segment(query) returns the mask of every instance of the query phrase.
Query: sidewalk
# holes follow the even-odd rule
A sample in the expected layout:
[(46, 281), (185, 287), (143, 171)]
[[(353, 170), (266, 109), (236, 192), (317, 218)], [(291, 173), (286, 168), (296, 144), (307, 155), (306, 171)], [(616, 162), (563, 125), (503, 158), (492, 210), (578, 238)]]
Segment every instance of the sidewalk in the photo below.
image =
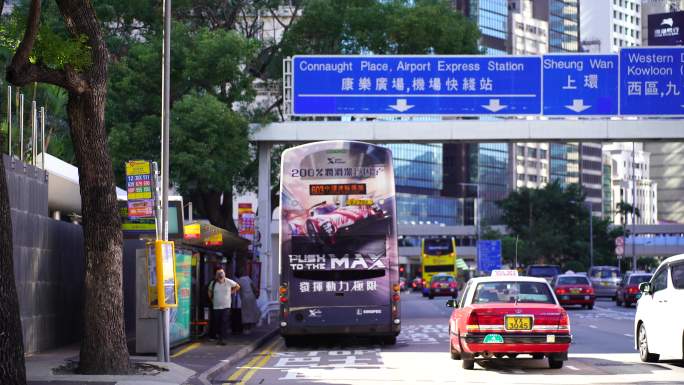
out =
[(157, 374), (135, 375), (90, 375), (56, 374), (52, 370), (71, 361), (78, 360), (78, 346), (41, 353), (26, 357), (27, 380), (30, 385), (79, 385), (84, 384), (131, 385), (135, 384), (152, 385), (192, 384), (201, 385), (211, 385), (211, 380), (212, 375), (233, 365), (268, 341), (272, 337), (276, 335), (278, 330), (277, 323), (265, 324), (253, 330), (251, 334), (232, 336), (227, 340), (225, 346), (220, 346), (207, 340), (192, 341), (171, 351), (171, 363), (157, 363), (154, 356), (131, 356), (131, 361), (140, 363), (144, 362), (162, 367), (168, 370)]

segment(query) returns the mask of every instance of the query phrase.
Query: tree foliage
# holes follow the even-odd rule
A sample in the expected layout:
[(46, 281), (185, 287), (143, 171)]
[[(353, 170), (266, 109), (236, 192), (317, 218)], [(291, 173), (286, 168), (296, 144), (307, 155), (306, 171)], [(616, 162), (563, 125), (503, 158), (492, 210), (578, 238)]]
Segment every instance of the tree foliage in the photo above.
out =
[[(574, 184), (563, 187), (556, 181), (540, 189), (523, 188), (513, 192), (505, 199), (498, 203), (503, 211), (503, 220), (510, 230), (513, 240), (517, 236), (519, 240), (518, 251), (519, 261), (524, 264), (537, 263), (551, 263), (565, 266), (573, 261), (572, 266), (576, 269), (579, 265), (586, 269), (590, 265), (589, 242), (590, 231), (589, 224), (589, 211), (585, 204), (585, 197), (580, 187)], [(614, 239), (619, 233), (619, 229), (609, 229), (609, 221), (591, 216), (593, 228), (593, 242), (594, 264), (615, 264)]]

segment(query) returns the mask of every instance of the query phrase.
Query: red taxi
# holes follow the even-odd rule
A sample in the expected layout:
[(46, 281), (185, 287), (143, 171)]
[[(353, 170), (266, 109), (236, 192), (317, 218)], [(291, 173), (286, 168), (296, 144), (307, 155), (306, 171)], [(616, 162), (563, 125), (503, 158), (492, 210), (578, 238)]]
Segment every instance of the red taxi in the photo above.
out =
[(586, 275), (576, 274), (563, 274), (555, 277), (551, 284), (554, 289), (557, 298), (562, 306), (575, 305), (579, 305), (585, 308), (593, 309), (596, 299), (595, 292), (589, 279)]
[(454, 307), (449, 322), (449, 334), (451, 359), (462, 360), (463, 369), (473, 370), (476, 358), (487, 359), (508, 357), (514, 358), (521, 354), (529, 354), (536, 359), (548, 358), (549, 368), (560, 369), (567, 358), (571, 339), (568, 314), (559, 304), (547, 281), (542, 278), (511, 276), (507, 275), (471, 279), (466, 286), (461, 300), (447, 300), (447, 307)]

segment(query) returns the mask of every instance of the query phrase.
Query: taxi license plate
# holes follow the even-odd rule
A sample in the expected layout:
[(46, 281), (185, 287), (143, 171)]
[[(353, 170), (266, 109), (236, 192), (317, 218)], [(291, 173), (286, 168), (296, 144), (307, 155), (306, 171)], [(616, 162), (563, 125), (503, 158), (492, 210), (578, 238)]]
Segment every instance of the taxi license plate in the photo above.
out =
[(532, 330), (533, 321), (531, 316), (507, 316), (505, 322), (506, 320), (506, 330)]
[(579, 289), (572, 289), (569, 291), (573, 294), (578, 294), (582, 291)]
[(448, 288), (448, 284), (441, 284), (440, 287), (443, 288)]

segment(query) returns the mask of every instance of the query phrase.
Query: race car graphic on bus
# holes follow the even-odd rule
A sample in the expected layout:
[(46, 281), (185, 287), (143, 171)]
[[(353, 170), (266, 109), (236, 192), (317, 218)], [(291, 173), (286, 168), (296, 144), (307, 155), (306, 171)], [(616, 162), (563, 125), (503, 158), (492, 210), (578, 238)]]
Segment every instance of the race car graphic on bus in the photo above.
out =
[(377, 336), (392, 344), (400, 332), (398, 252), (396, 230), (394, 178), (390, 150), (376, 145), (349, 141), (328, 141), (308, 144), (288, 149), (282, 155), (281, 170), (280, 271), (281, 285), (279, 289), (281, 332), (289, 346), (296, 343), (300, 336), (315, 334), (345, 334)]

